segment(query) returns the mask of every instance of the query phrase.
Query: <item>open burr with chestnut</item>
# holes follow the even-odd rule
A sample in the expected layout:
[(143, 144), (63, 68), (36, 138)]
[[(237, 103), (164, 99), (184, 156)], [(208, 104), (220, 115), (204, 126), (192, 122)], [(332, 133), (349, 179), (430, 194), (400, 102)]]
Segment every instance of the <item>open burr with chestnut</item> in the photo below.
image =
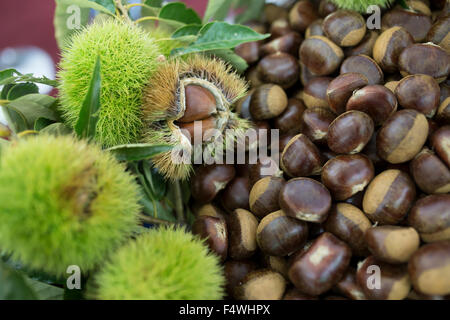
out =
[[(236, 112), (259, 128), (279, 133), (278, 150), (269, 143), (250, 146), (246, 149), (249, 155), (254, 148), (259, 152), (254, 162), (242, 164), (216, 164), (198, 167), (192, 180), (193, 206), (196, 217), (193, 229), (224, 262), (228, 297), (238, 299), (406, 299), (417, 297), (449, 299), (450, 291), (450, 86), (448, 79), (450, 71), (448, 17), (426, 1), (411, 5), (411, 10), (394, 7), (383, 11), (380, 30), (368, 30), (365, 17), (358, 12), (340, 9), (327, 0), (300, 0), (285, 8), (267, 4), (263, 20), (248, 25), (273, 35), (266, 41), (240, 47), (235, 51), (251, 66), (245, 75), (251, 87), (247, 95), (235, 104)], [(380, 289), (373, 290), (370, 276), (377, 266)]]

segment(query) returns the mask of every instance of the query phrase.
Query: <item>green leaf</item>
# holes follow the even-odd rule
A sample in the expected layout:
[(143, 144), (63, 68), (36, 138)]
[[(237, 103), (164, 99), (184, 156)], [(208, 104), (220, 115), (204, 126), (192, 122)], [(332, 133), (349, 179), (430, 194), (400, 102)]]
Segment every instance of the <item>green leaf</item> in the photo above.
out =
[(25, 83), (23, 83), (17, 84), (10, 88), (7, 95), (6, 99), (11, 101), (21, 97), (28, 94), (36, 93), (40, 92), (36, 84), (29, 82)]
[(7, 69), (0, 72), (0, 85), (15, 84), (19, 82), (28, 82), (39, 83), (55, 87), (58, 86), (58, 82), (56, 80), (52, 80), (44, 76), (40, 77), (35, 77), (31, 74), (22, 74), (14, 69)]
[(184, 24), (201, 24), (202, 22), (200, 18), (196, 12), (192, 8), (187, 8), (185, 4), (181, 2), (172, 2), (165, 5), (161, 10), (158, 17), (165, 20), (172, 20), (180, 22)]
[(0, 300), (36, 300), (37, 296), (33, 289), (30, 287), (22, 274), (8, 266), (4, 263), (0, 261)]
[(217, 57), (227, 62), (232, 65), (237, 72), (241, 74), (248, 68), (248, 65), (246, 61), (230, 49), (224, 49), (220, 50), (215, 50), (206, 52), (207, 55), (209, 55)]
[(64, 289), (44, 283), (44, 282), (37, 281), (29, 278), (25, 278), (26, 281), (30, 288), (36, 293), (39, 300), (63, 300), (64, 293)]
[(150, 161), (143, 161), (142, 166), (144, 176), (148, 186), (155, 200), (161, 200), (164, 196), (166, 192), (167, 187), (167, 183), (163, 176), (159, 172), (156, 168), (150, 168)]
[(48, 119), (41, 117), (39, 117), (34, 123), (34, 130), (36, 131), (40, 131), (50, 125), (54, 123), (54, 122)]
[(5, 107), (12, 109), (16, 112), (20, 114), (25, 120), (27, 125), (27, 129), (33, 129), (35, 121), (39, 118), (45, 118), (50, 120), (57, 121), (58, 117), (53, 110), (49, 108), (41, 101), (33, 99), (34, 95), (27, 95), (14, 100), (9, 102)]
[(170, 36), (173, 38), (181, 38), (189, 36), (197, 36), (202, 27), (202, 25), (195, 24), (191, 24), (179, 28)]
[(149, 6), (152, 7), (156, 7), (158, 8), (162, 6), (162, 4), (163, 0), (145, 0), (144, 3), (144, 4)]
[(116, 11), (116, 6), (114, 0), (90, 0), (88, 1), (94, 2), (100, 5), (106, 9), (111, 13), (114, 15)]
[(14, 74), (19, 74), (17, 70), (13, 69), (7, 69), (0, 71), (0, 83), (6, 79), (13, 77), (14, 77)]
[(40, 133), (43, 133), (58, 136), (70, 134), (72, 133), (72, 130), (64, 124), (62, 123), (53, 123), (40, 130)]
[(260, 17), (264, 8), (265, 0), (249, 0), (245, 1), (239, 0), (239, 8), (243, 7), (242, 4), (244, 4), (245, 5), (242, 11), (243, 12), (238, 15), (237, 15), (235, 19), (235, 23), (241, 24), (247, 22), (247, 21), (256, 19)]
[(270, 36), (270, 34), (260, 34), (248, 27), (240, 25), (232, 25), (225, 22), (210, 22), (202, 27), (197, 40), (187, 47), (173, 50), (172, 54), (176, 56), (197, 52), (201, 52), (222, 49), (231, 49), (242, 43), (262, 40)]
[(95, 65), (91, 79), (88, 91), (83, 102), (80, 112), (79, 118), (75, 126), (75, 131), (80, 138), (93, 138), (95, 135), (101, 104), (100, 106), (101, 81), (100, 70), (100, 59), (98, 55)]
[(89, 21), (90, 13), (90, 8), (88, 7), (81, 8), (68, 1), (55, 0), (56, 4), (53, 23), (54, 23), (55, 35), (58, 45), (60, 49), (64, 48), (68, 45), (73, 34), (79, 31), (82, 27), (87, 25)]
[[(115, 8), (113, 11), (110, 2), (113, 0), (104, 0), (106, 1), (98, 0), (56, 0), (56, 1), (66, 5), (76, 5), (80, 7), (81, 8), (90, 8), (110, 15), (114, 15), (115, 13)], [(99, 3), (103, 3), (108, 7), (106, 7)]]
[(163, 152), (170, 151), (173, 147), (166, 145), (139, 144), (128, 144), (122, 145), (112, 147), (107, 150), (113, 153), (119, 161), (137, 161), (150, 159), (154, 156)]
[(211, 19), (220, 21), (225, 19), (227, 16), (231, 6), (233, 0), (209, 0), (208, 3), (203, 19), (203, 23), (208, 23)]

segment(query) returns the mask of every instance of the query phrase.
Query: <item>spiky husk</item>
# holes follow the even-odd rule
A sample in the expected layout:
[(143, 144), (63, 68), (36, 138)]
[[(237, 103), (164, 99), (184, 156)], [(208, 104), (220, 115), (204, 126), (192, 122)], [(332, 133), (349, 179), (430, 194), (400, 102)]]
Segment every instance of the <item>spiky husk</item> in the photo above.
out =
[(156, 300), (214, 300), (223, 298), (223, 290), (224, 280), (219, 260), (215, 255), (211, 254), (203, 242), (183, 229), (176, 229), (172, 227), (162, 227), (158, 229), (153, 229), (143, 234), (120, 249), (112, 256), (110, 261), (104, 266), (95, 279), (92, 291), (97, 299), (110, 299), (114, 300), (125, 299), (139, 300), (143, 299)]
[(125, 167), (117, 162), (109, 153), (103, 151), (97, 146), (78, 141), (70, 136), (55, 137), (43, 135), (20, 140), (3, 153), (0, 162), (0, 249), (12, 254), (12, 258), (30, 267), (58, 276), (66, 274), (66, 270), (69, 265), (78, 265), (84, 273), (93, 268), (130, 236), (137, 226), (137, 215), (140, 210), (138, 188), (132, 176), (125, 172)]
[[(173, 123), (180, 115), (180, 80), (186, 78), (195, 78), (205, 80), (213, 84), (222, 92), (227, 104), (226, 108), (231, 108), (234, 102), (245, 95), (248, 88), (247, 83), (234, 72), (231, 66), (221, 60), (210, 58), (200, 55), (192, 55), (186, 58), (170, 60), (159, 66), (158, 71), (154, 73), (144, 91), (143, 106), (143, 114), (146, 125), (143, 142), (158, 144), (167, 144), (177, 147), (184, 138)], [(167, 179), (187, 179), (192, 171), (192, 165), (188, 163), (174, 163), (171, 151), (156, 156), (152, 160), (154, 164)], [(239, 136), (244, 134), (251, 124), (230, 111), (230, 119), (225, 128), (236, 130), (234, 135), (227, 134), (223, 138), (223, 149), (229, 148)], [(206, 149), (216, 147), (212, 144), (203, 144)], [(190, 150), (191, 155), (195, 152)]]
[(361, 13), (365, 14), (367, 9), (370, 5), (376, 5), (382, 8), (384, 8), (390, 6), (390, 4), (394, 2), (396, 0), (330, 0), (335, 4), (339, 7), (339, 8), (344, 9), (357, 11)]
[(59, 90), (59, 96), (61, 100), (61, 109), (67, 123), (72, 127), (76, 124), (83, 101), (87, 92), (97, 56), (100, 56), (101, 64), (101, 108), (95, 139), (105, 146), (112, 146), (120, 144), (135, 143), (140, 139), (143, 126), (141, 109), (142, 97), (142, 90), (151, 75), (155, 70), (158, 63), (157, 57), (161, 54), (153, 38), (141, 28), (112, 19), (104, 19), (92, 24), (73, 36), (71, 43), (63, 52), (58, 77), (61, 83)]

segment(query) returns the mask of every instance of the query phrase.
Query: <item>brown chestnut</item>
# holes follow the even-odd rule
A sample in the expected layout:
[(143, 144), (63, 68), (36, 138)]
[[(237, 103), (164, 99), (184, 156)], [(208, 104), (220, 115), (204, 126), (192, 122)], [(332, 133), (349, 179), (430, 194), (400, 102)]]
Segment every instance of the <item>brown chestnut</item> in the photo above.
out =
[(347, 100), (346, 110), (358, 110), (367, 113), (372, 119), (375, 125), (382, 125), (397, 109), (397, 100), (394, 94), (384, 86), (380, 85), (369, 85), (354, 92), (352, 96)]
[(349, 247), (330, 233), (325, 232), (314, 241), (311, 246), (304, 253), (297, 256), (293, 261), (288, 271), (289, 277), (292, 282), (300, 291), (313, 296), (324, 293), (333, 287), (343, 276), (349, 264), (351, 255), (351, 251)]
[(406, 162), (414, 158), (415, 156), (422, 148), (427, 139), (428, 133), (428, 122), (423, 114), (411, 109), (404, 110), (401, 110), (392, 115), (383, 125), (377, 136), (377, 150), (379, 156), (390, 163), (394, 164)]
[(275, 39), (285, 35), (291, 32), (292, 32), (288, 19), (282, 17), (277, 19), (272, 22), (269, 29), (269, 33), (270, 33), (272, 38)]
[(374, 60), (368, 56), (364, 55), (354, 55), (345, 59), (342, 64), (340, 70), (340, 74), (352, 72), (359, 73), (363, 74), (368, 80), (368, 85), (381, 84), (383, 81), (384, 76), (382, 70)]
[(355, 46), (362, 40), (366, 32), (366, 23), (363, 17), (358, 13), (354, 11), (344, 10), (338, 10), (325, 17), (323, 24), (323, 28), (326, 35), (330, 39), (335, 43), (342, 47)]
[(263, 269), (259, 270), (256, 270), (249, 273), (243, 278), (240, 284), (235, 289), (235, 298), (241, 300), (279, 300), (283, 297), (286, 285), (286, 281), (282, 275), (270, 269)]
[(249, 196), (250, 190), (249, 177), (235, 177), (224, 189), (221, 194), (221, 203), (223, 208), (229, 213), (239, 208), (245, 209), (249, 210)]
[(236, 113), (240, 115), (242, 118), (251, 120), (251, 116), (249, 108), (251, 99), (251, 96), (254, 89), (251, 89), (246, 95), (238, 100), (235, 104), (235, 109)]
[(250, 209), (252, 213), (261, 218), (272, 212), (279, 210), (280, 208), (277, 200), (279, 196), (280, 191), (285, 182), (283, 178), (271, 176), (265, 177), (257, 181), (253, 186), (250, 192), (249, 201)]
[(287, 260), (285, 257), (275, 256), (270, 256), (266, 254), (263, 254), (261, 260), (261, 264), (266, 268), (270, 269), (279, 273), (284, 276), (287, 280), (288, 264)]
[(252, 64), (258, 61), (260, 57), (260, 49), (261, 45), (260, 42), (246, 42), (248, 43), (243, 43), (235, 47), (235, 53), (243, 59), (249, 64)]
[(321, 17), (325, 17), (334, 12), (337, 10), (337, 6), (332, 2), (327, 0), (321, 0), (319, 4), (318, 12)]
[(309, 25), (305, 32), (305, 38), (309, 38), (313, 36), (323, 36), (325, 35), (324, 32), (322, 25), (323, 21), (323, 19), (317, 19)]
[(259, 78), (259, 74), (256, 65), (249, 67), (245, 74), (247, 80), (251, 88), (255, 88), (260, 86), (264, 84), (263, 83)]
[(273, 54), (277, 52), (283, 52), (291, 55), (297, 58), (299, 47), (303, 40), (302, 36), (296, 32), (291, 32), (280, 37), (276, 38), (265, 44), (260, 47), (260, 52), (263, 56)]
[(394, 265), (383, 262), (377, 259), (373, 256), (370, 256), (358, 264), (357, 275), (356, 275), (358, 284), (363, 291), (366, 297), (373, 300), (402, 300), (406, 298), (411, 289), (411, 285), (408, 274), (408, 271), (405, 265)]
[(226, 222), (222, 219), (204, 215), (197, 217), (192, 226), (192, 232), (197, 235), (201, 238), (206, 240), (206, 243), (211, 251), (215, 253), (218, 257), (219, 256), (222, 262), (226, 260), (227, 256), (228, 246), (228, 239)]
[(299, 53), (300, 59), (312, 74), (318, 76), (325, 76), (333, 73), (339, 66), (344, 56), (342, 49), (327, 38), (323, 36), (312, 36), (311, 38), (305, 39), (300, 47)]
[[(300, 80), (303, 86), (307, 85), (306, 84), (317, 76), (312, 74), (306, 66), (300, 61)], [(297, 95), (296, 98), (300, 98), (301, 100), (301, 95)], [(300, 92), (302, 92), (301, 90)]]
[(363, 75), (359, 73), (346, 73), (340, 75), (331, 81), (328, 87), (326, 92), (328, 104), (331, 110), (338, 114), (345, 112), (347, 102), (352, 95), (354, 91), (363, 87), (368, 84), (368, 79)]
[(368, 251), (364, 238), (364, 235), (371, 226), (371, 222), (369, 220), (360, 209), (350, 204), (344, 203), (338, 203), (332, 207), (328, 218), (324, 224), (325, 230), (331, 233), (350, 246), (354, 255), (359, 256), (367, 255)]
[(424, 245), (415, 253), (409, 262), (408, 269), (412, 284), (415, 290), (421, 293), (429, 295), (446, 295), (450, 294), (450, 241), (443, 241)]
[(429, 31), (426, 38), (427, 42), (432, 42), (441, 47), (448, 52), (450, 52), (450, 32), (449, 34), (450, 26), (450, 15), (446, 15), (435, 22)]
[(200, 205), (199, 206), (194, 205), (193, 211), (197, 217), (204, 216), (209, 216), (221, 219), (225, 219), (225, 216), (223, 211), (218, 207), (210, 203), (206, 204)]
[[(186, 123), (176, 121), (175, 123), (180, 129), (183, 135), (184, 135), (190, 140), (191, 144), (197, 144), (210, 139), (214, 133), (211, 129), (215, 129), (217, 126), (217, 122), (215, 117), (212, 116), (205, 119)], [(198, 138), (195, 138), (196, 130), (201, 130), (201, 136), (196, 140)]]
[(272, 84), (265, 84), (256, 88), (252, 94), (249, 107), (251, 116), (256, 120), (264, 120), (268, 119), (273, 118), (281, 114), (286, 108), (288, 103), (288, 99), (285, 92), (280, 86)]
[(396, 8), (387, 12), (382, 16), (381, 25), (383, 31), (395, 26), (400, 26), (406, 29), (410, 33), (413, 38), (415, 42), (419, 42), (424, 41), (428, 32), (431, 27), (431, 18), (423, 13), (416, 12), (412, 10), (408, 10)]
[(250, 185), (251, 187), (259, 180), (265, 177), (269, 176), (282, 177), (283, 173), (279, 168), (277, 163), (270, 157), (260, 157), (255, 164), (250, 164), (249, 175)]
[(411, 257), (419, 247), (420, 243), (419, 235), (415, 229), (410, 227), (391, 226), (378, 226), (368, 229), (365, 235), (366, 242), (369, 249), (375, 258), (388, 263), (399, 264), (408, 262)]
[(303, 134), (298, 134), (290, 140), (282, 152), (281, 157), (281, 167), (285, 174), (291, 177), (295, 177), (315, 175), (319, 174), (322, 167), (322, 158), (319, 149)]
[(431, 144), (434, 150), (441, 160), (450, 168), (450, 126), (443, 126), (434, 132), (431, 137)]
[(368, 56), (372, 56), (372, 53), (375, 42), (376, 41), (378, 37), (378, 32), (372, 30), (367, 32), (366, 33), (364, 37), (358, 45), (351, 47), (345, 47), (344, 52), (347, 57), (349, 56), (356, 55), (360, 55), (360, 54)]
[[(443, 49), (435, 44), (429, 43), (421, 44), (414, 44), (404, 49), (401, 53), (398, 60), (400, 72), (404, 76), (411, 74), (425, 74), (434, 78), (439, 83), (445, 80), (448, 76), (450, 72), (450, 55)], [(422, 63), (418, 63), (419, 60)]]
[(332, 123), (336, 116), (330, 109), (327, 108), (317, 107), (307, 109), (303, 114), (301, 119), (302, 127), (302, 133), (306, 135), (313, 143), (318, 144), (326, 144), (326, 142), (329, 126)]
[(440, 89), (438, 84), (433, 77), (422, 74), (417, 74), (404, 77), (398, 84), (396, 87), (395, 92), (398, 102), (403, 108), (416, 110), (424, 114), (430, 118), (434, 116), (439, 105)]
[(327, 77), (316, 77), (307, 83), (304, 87), (302, 98), (305, 104), (308, 108), (317, 107), (327, 107), (328, 103), (326, 99), (326, 93), (328, 86), (332, 79), (333, 78)]
[(196, 170), (191, 182), (192, 190), (192, 197), (200, 203), (207, 203), (213, 200), (220, 190), (224, 189), (229, 182), (234, 178), (235, 174), (235, 168), (231, 165), (224, 165), (214, 164), (216, 165), (199, 166)]
[(299, 133), (302, 127), (301, 119), (303, 114), (306, 109), (306, 107), (303, 102), (303, 101), (295, 98), (291, 98), (288, 100), (288, 104), (285, 110), (278, 117), (274, 118), (272, 124), (274, 129), (279, 129), (281, 134), (295, 134)]
[(257, 69), (259, 73), (259, 77), (262, 81), (266, 83), (270, 83), (278, 85), (285, 89), (290, 87), (297, 82), (299, 75), (299, 65), (297, 61), (294, 57), (289, 54), (282, 52), (276, 52), (278, 53), (271, 54), (265, 57), (259, 61)]
[(326, 162), (322, 170), (321, 181), (330, 191), (335, 200), (344, 200), (365, 189), (365, 188), (374, 177), (374, 169), (373, 165), (367, 156), (358, 154), (354, 155), (341, 155)]
[(226, 281), (226, 291), (230, 297), (234, 297), (234, 291), (235, 289), (246, 275), (252, 271), (257, 269), (257, 263), (251, 260), (243, 260), (239, 261), (235, 260), (228, 260), (224, 265), (224, 273)]
[(256, 233), (258, 221), (252, 213), (244, 209), (237, 209), (229, 215), (227, 219), (228, 233), (229, 243), (228, 250), (228, 254), (231, 259), (240, 260), (251, 257), (257, 251)]
[(212, 93), (208, 90), (198, 85), (190, 84), (185, 87), (185, 91), (186, 107), (183, 116), (176, 120), (179, 122), (188, 123), (193, 121), (206, 119), (216, 112), (216, 100)]
[(429, 195), (417, 201), (411, 210), (408, 216), (408, 224), (414, 228), (419, 232), (421, 239), (425, 242), (433, 242), (446, 240), (450, 240), (450, 194), (439, 194), (437, 195)]
[(364, 293), (361, 288), (357, 282), (356, 277), (356, 271), (353, 267), (349, 267), (342, 278), (335, 286), (333, 290), (339, 293), (352, 300), (365, 300), (367, 299)]
[(329, 126), (327, 138), (328, 147), (333, 151), (337, 153), (351, 154), (358, 153), (365, 147), (372, 137), (374, 130), (374, 123), (370, 116), (363, 112), (355, 110), (350, 110), (338, 116)]
[(395, 90), (397, 86), (400, 81), (389, 81), (387, 82), (383, 85), (391, 91), (391, 92), (395, 93)]
[(272, 3), (269, 3), (264, 6), (263, 12), (264, 18), (263, 20), (269, 24), (271, 24), (275, 21), (279, 19), (287, 19), (288, 15), (288, 11), (285, 8)]
[(374, 45), (373, 50), (373, 58), (385, 72), (393, 72), (397, 71), (398, 67), (398, 59), (401, 52), (407, 47), (413, 44), (414, 40), (409, 32), (404, 28), (400, 26), (394, 26), (384, 31), (377, 39)]
[(436, 117), (439, 121), (445, 124), (450, 124), (450, 97), (448, 97), (441, 103), (438, 109)]
[(295, 178), (286, 182), (279, 193), (279, 204), (282, 210), (289, 216), (305, 221), (320, 223), (325, 222), (331, 207), (331, 195), (327, 188), (317, 181), (309, 178)]
[(450, 170), (430, 149), (425, 148), (410, 162), (410, 167), (414, 180), (421, 190), (429, 194), (442, 193), (450, 193)]
[(291, 27), (295, 30), (303, 33), (306, 29), (312, 22), (318, 18), (316, 11), (312, 3), (308, 0), (301, 0), (296, 3), (292, 8), (289, 13), (289, 20)]
[(307, 239), (308, 233), (308, 228), (306, 222), (287, 216), (281, 209), (264, 217), (260, 222), (257, 229), (257, 242), (261, 250), (265, 253), (274, 256), (285, 256), (294, 252), (303, 246)]
[(363, 200), (363, 210), (369, 219), (373, 222), (377, 222), (380, 224), (396, 224), (403, 220), (414, 202), (416, 195), (416, 191), (414, 183), (408, 175), (402, 171), (395, 169), (391, 169), (382, 172), (373, 179), (367, 188)]

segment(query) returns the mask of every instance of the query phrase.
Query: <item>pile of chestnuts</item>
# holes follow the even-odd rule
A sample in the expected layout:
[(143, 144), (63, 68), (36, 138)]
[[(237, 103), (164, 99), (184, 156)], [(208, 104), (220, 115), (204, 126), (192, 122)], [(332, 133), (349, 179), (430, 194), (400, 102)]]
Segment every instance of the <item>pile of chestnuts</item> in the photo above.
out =
[(380, 30), (367, 28), (366, 17), (354, 11), (341, 10), (326, 0), (318, 1), (300, 0), (289, 8), (266, 4), (264, 20), (247, 24), (258, 31), (272, 33), (267, 41), (242, 44), (235, 51), (251, 65), (246, 75), (252, 89), (234, 106), (242, 118), (250, 119), (257, 129), (278, 129), (280, 133), (279, 167), (272, 157), (260, 157), (255, 164), (218, 164), (197, 166), (192, 182), (193, 210), (196, 216), (192, 231), (205, 238), (209, 248), (223, 260), (228, 297), (235, 299), (450, 299), (450, 81), (450, 2), (435, 0), (410, 0), (410, 11), (397, 6), (382, 11)]

